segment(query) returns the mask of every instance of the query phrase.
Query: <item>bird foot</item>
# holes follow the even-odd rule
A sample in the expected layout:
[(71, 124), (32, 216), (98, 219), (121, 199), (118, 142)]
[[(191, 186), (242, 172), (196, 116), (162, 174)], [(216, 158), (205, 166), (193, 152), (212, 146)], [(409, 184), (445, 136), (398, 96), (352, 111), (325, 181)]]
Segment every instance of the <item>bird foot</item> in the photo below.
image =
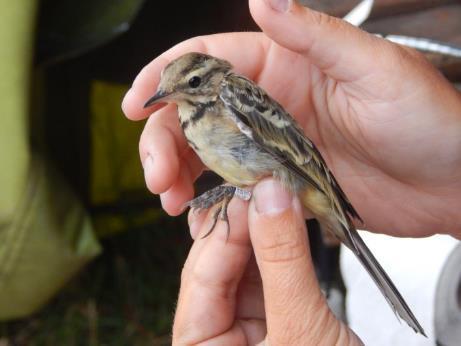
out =
[(233, 197), (235, 196), (243, 200), (247, 201), (251, 198), (252, 192), (235, 186), (227, 185), (220, 185), (208, 191), (186, 203), (186, 206), (190, 207), (195, 211), (201, 212), (205, 210), (209, 209), (215, 205), (219, 205), (212, 217), (213, 222), (210, 230), (201, 238), (203, 239), (212, 233), (219, 219), (227, 223), (227, 237), (229, 236), (230, 230), (230, 226), (228, 216), (228, 206)]

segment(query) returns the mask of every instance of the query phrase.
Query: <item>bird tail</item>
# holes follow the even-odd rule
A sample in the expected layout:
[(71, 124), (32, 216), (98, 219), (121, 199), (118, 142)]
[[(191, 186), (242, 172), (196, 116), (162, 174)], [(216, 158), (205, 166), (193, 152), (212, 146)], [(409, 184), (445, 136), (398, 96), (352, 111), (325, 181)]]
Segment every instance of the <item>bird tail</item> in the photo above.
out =
[(351, 249), (364, 267), (380, 290), (395, 313), (401, 318), (416, 332), (426, 336), (424, 330), (403, 298), (389, 277), (364, 242), (354, 227), (353, 226), (344, 232), (349, 235), (352, 243)]
[(320, 223), (322, 228), (331, 232), (349, 248), (354, 253), (380, 290), (395, 313), (401, 318), (416, 332), (426, 336), (423, 329), (399, 292), (391, 280), (364, 242), (355, 228), (350, 218), (353, 217), (360, 220), (357, 213), (349, 202), (337, 183), (330, 174), (330, 179), (334, 184), (324, 185), (326, 193), (313, 188), (306, 188), (300, 195), (304, 206), (312, 212)]

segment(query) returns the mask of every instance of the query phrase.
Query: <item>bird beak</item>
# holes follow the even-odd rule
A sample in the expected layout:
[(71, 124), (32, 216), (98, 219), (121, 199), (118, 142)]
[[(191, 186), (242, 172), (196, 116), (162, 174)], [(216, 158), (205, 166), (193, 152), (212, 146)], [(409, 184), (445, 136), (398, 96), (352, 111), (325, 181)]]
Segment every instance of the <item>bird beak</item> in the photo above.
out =
[(162, 102), (166, 97), (170, 95), (170, 93), (160, 90), (158, 90), (154, 96), (153, 96), (144, 104), (144, 108), (146, 108), (156, 103)]

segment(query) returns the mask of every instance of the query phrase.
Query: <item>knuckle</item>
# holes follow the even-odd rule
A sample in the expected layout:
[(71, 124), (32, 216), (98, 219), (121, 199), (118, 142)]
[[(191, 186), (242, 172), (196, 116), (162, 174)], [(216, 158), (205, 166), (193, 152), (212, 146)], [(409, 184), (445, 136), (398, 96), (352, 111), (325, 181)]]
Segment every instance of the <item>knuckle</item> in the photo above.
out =
[[(320, 296), (315, 303), (310, 307), (308, 313), (302, 304), (296, 305), (292, 307), (293, 311), (286, 315), (283, 325), (286, 327), (277, 331), (277, 335), (272, 335), (275, 344), (298, 345), (304, 344), (306, 340), (311, 340), (311, 344), (316, 344), (335, 345), (339, 338), (338, 333), (338, 329), (339, 323), (336, 319), (333, 314), (321, 299)], [(301, 324), (299, 321), (303, 321)]]
[[(290, 327), (289, 324), (285, 328), (271, 338), (273, 343), (277, 345), (304, 345), (307, 340), (312, 339), (307, 330), (296, 330), (296, 328)], [(289, 321), (286, 322), (290, 323)]]
[(430, 64), (424, 55), (414, 49), (402, 46), (401, 45), (386, 41), (382, 43), (386, 45), (386, 54), (381, 54), (381, 59), (383, 59), (383, 64), (386, 63), (393, 67), (397, 66), (405, 68), (409, 66), (413, 66), (422, 64), (426, 65), (430, 65)]
[(389, 55), (391, 55), (386, 58), (390, 60), (391, 60), (393, 64), (397, 64), (400, 66), (406, 63), (409, 59), (416, 58), (416, 56), (412, 54), (411, 49), (407, 49), (400, 45), (391, 43), (392, 44), (389, 44), (390, 49), (389, 50)]
[(303, 241), (302, 237), (291, 238), (289, 234), (285, 234), (281, 233), (276, 237), (262, 246), (259, 250), (260, 250), (260, 258), (265, 262), (276, 262), (291, 262), (303, 257), (307, 254), (306, 246)]
[[(315, 340), (313, 331), (306, 322), (300, 323), (299, 321), (303, 319), (294, 318), (294, 315), (290, 314), (291, 315), (287, 315), (283, 322), (284, 328), (278, 329), (277, 333), (270, 335), (271, 342), (277, 345), (304, 345), (306, 342), (306, 340)], [(315, 343), (309, 343), (313, 345), (317, 343)], [(303, 315), (297, 315), (301, 317)]]
[(340, 22), (337, 18), (321, 12), (314, 11), (310, 10), (309, 13), (311, 17), (310, 19), (311, 19), (313, 23), (319, 26), (336, 26), (340, 24)]
[(190, 271), (189, 276), (190, 284), (198, 287), (198, 290), (208, 292), (209, 296), (218, 299), (229, 300), (234, 294), (236, 284), (233, 279), (229, 280), (218, 280), (213, 277), (206, 274), (199, 268), (194, 268)]

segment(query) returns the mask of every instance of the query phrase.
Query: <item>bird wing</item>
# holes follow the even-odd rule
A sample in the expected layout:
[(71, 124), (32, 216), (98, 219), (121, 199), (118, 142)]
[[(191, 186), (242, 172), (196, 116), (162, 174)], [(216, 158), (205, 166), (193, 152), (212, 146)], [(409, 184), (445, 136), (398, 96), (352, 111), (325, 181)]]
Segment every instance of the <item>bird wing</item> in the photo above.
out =
[(283, 108), (280, 104), (273, 99), (262, 89), (249, 79), (231, 72), (222, 81), (220, 93), (220, 98), (228, 108), (241, 132), (252, 139), (264, 150), (269, 153), (292, 173), (324, 194), (332, 193), (325, 185), (325, 177), (331, 186), (338, 202), (343, 211), (348, 213), (352, 217), (362, 220), (351, 204), (328, 168), (320, 153), (315, 146), (305, 135), (303, 131), (295, 121)]
[(337, 215), (341, 220), (342, 228), (335, 231), (343, 233), (340, 237), (358, 258), (375, 282), (394, 311), (408, 323), (411, 328), (425, 336), (423, 329), (395, 286), (361, 238), (355, 228), (349, 220), (348, 216), (362, 220), (351, 204), (329, 170), (320, 153), (289, 114), (263, 90), (250, 80), (242, 76), (231, 73), (223, 79), (220, 92), (220, 98), (229, 110), (232, 117), (242, 133), (254, 140), (260, 147), (271, 155), (291, 172), (326, 195), (330, 200), (339, 204), (336, 208), (341, 208), (342, 212)]

